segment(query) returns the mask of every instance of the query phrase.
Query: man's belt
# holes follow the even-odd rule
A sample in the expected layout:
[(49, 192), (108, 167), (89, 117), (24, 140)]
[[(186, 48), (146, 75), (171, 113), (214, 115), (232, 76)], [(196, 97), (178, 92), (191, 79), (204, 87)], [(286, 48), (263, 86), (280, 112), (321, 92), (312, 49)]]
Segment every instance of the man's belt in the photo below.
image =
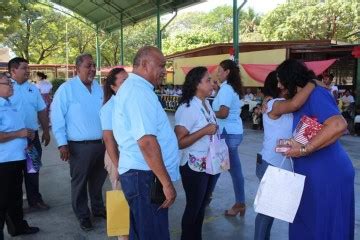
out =
[(96, 144), (103, 143), (103, 140), (99, 139), (97, 140), (92, 140), (76, 141), (68, 141), (69, 143), (84, 144)]

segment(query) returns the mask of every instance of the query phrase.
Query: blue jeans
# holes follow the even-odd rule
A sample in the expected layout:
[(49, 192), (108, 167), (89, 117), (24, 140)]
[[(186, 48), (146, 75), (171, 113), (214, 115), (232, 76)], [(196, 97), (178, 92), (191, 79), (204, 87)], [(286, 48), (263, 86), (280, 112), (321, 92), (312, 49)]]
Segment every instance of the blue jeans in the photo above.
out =
[[(270, 238), (270, 234), (274, 218), (269, 216), (258, 213), (255, 220), (255, 231), (254, 240), (269, 240)], [(270, 164), (265, 161), (261, 159), (261, 155), (258, 155), (258, 158), (256, 166), (256, 176), (259, 178), (260, 182), (267, 168)]]
[(150, 188), (154, 175), (152, 171), (130, 170), (122, 175), (121, 173), (120, 179), (123, 192), (130, 208), (130, 223), (129, 240), (170, 240), (168, 218), (168, 209), (159, 209), (160, 205), (150, 203)]

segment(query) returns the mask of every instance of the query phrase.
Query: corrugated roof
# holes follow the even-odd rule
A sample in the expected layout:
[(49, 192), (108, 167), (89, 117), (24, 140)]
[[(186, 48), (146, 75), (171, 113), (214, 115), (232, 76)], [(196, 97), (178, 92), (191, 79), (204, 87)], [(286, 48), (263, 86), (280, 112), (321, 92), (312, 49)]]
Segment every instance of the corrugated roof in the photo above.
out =
[(177, 9), (179, 9), (205, 1), (206, 0), (50, 0), (53, 2), (74, 12), (88, 20), (104, 31), (111, 32), (120, 28), (121, 26), (121, 14), (123, 14), (123, 26), (131, 25), (157, 15), (157, 1), (159, 1), (160, 10), (160, 14), (169, 13)]

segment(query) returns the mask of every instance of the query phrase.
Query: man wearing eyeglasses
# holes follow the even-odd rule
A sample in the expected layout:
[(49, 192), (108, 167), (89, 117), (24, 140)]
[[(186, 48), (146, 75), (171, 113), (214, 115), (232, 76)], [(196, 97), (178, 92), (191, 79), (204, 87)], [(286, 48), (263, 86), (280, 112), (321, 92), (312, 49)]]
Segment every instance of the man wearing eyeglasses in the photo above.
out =
[[(36, 173), (28, 173), (26, 170), (24, 171), (25, 185), (28, 203), (31, 211), (42, 210), (48, 210), (49, 207), (43, 200), (39, 190), (39, 172), (41, 165), (41, 157), (42, 153), (41, 141), (46, 147), (50, 143), (49, 125), (49, 121), (46, 109), (46, 105), (38, 89), (28, 81), (30, 73), (27, 59), (16, 57), (9, 61), (8, 66), (8, 70), (14, 85), (14, 94), (10, 99), (12, 103), (21, 114), (23, 118), (26, 128), (32, 129), (35, 133), (35, 137), (29, 144), (34, 146), (40, 157), (33, 164), (37, 166)], [(41, 125), (43, 134), (40, 142), (38, 131), (39, 127), (38, 121)]]
[(39, 231), (39, 228), (35, 227), (30, 227), (24, 219), (23, 221), (22, 196), (22, 182), (23, 178), (22, 173), (25, 166), (25, 149), (27, 146), (27, 138), (32, 139), (34, 138), (34, 131), (25, 127), (22, 117), (15, 107), (10, 103), (9, 98), (13, 93), (13, 83), (4, 73), (0, 73), (0, 239), (4, 239), (3, 228), (4, 228), (5, 218), (10, 235), (15, 236), (25, 234), (33, 234)]
[(60, 158), (64, 161), (69, 161), (70, 166), (71, 184), (71, 194), (73, 210), (80, 223), (80, 226), (85, 232), (93, 229), (92, 223), (90, 219), (90, 211), (88, 205), (88, 192), (90, 198), (91, 208), (93, 216), (98, 217), (106, 218), (106, 213), (102, 196), (102, 187), (107, 175), (104, 165), (105, 146), (102, 141), (102, 132), (101, 123), (99, 115), (103, 100), (103, 91), (100, 85), (94, 80), (95, 72), (95, 65), (91, 54), (82, 54), (76, 58), (76, 67), (77, 75), (60, 86), (55, 95), (51, 107), (50, 113), (53, 133), (57, 142), (60, 154)]

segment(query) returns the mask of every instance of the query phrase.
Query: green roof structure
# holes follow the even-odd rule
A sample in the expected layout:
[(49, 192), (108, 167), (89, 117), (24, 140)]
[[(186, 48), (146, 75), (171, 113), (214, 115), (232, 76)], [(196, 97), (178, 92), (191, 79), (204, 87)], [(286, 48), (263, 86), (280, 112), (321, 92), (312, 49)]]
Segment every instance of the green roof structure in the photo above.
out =
[(160, 14), (166, 14), (201, 2), (205, 2), (205, 0), (50, 0), (54, 3), (70, 10), (88, 20), (98, 27), (98, 28), (107, 32), (112, 32), (128, 25), (132, 25), (149, 18), (150, 18), (158, 15), (158, 9)]

